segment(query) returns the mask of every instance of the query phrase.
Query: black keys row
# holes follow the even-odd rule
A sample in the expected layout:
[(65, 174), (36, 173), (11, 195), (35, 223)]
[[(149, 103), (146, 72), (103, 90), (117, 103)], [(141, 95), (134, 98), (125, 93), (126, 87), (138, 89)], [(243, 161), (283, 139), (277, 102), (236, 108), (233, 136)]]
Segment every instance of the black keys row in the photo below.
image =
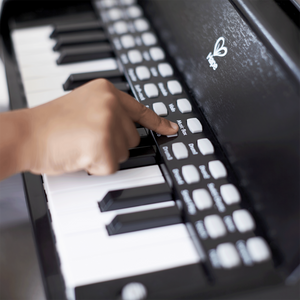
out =
[(78, 33), (83, 32), (98, 32), (103, 30), (103, 25), (101, 21), (99, 20), (92, 20), (94, 21), (83, 22), (70, 24), (56, 25), (53, 31), (50, 36), (51, 38), (55, 38), (62, 34)]
[(125, 92), (129, 92), (129, 86), (126, 81), (124, 74), (118, 70), (111, 70), (113, 71), (109, 71), (91, 72), (87, 73), (71, 74), (63, 85), (63, 87), (65, 91), (69, 91), (74, 89), (92, 80), (99, 78), (104, 78), (108, 80), (113, 83), (116, 87), (117, 88)]
[(99, 202), (99, 207), (102, 212), (133, 207), (150, 204), (162, 202), (169, 201), (173, 199), (171, 190), (167, 183), (162, 183), (162, 184), (133, 188), (112, 191), (108, 192), (104, 198)]
[(163, 208), (144, 211), (134, 213), (122, 214), (118, 215), (112, 220), (110, 224), (106, 226), (109, 235), (114, 235), (148, 229), (178, 224), (183, 222), (182, 218), (181, 213), (177, 206)]

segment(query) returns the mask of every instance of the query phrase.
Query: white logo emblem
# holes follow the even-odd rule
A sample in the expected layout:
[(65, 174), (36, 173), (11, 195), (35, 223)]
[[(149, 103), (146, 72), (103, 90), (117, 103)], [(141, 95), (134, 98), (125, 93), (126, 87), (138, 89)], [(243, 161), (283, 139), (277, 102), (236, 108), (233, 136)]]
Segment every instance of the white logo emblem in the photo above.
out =
[(225, 41), (224, 37), (220, 37), (216, 42), (214, 48), (214, 50), (213, 55), (211, 51), (206, 58), (208, 61), (211, 67), (215, 70), (217, 69), (218, 65), (215, 60), (214, 57), (217, 56), (222, 57), (226, 55), (227, 53), (227, 47), (224, 47)]

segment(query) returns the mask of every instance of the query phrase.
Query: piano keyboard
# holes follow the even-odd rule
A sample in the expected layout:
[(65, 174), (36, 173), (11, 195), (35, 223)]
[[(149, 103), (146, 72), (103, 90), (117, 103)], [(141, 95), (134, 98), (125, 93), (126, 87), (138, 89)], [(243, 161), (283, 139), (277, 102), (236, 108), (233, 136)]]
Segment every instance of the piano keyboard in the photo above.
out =
[[(152, 109), (159, 115), (178, 123), (180, 129), (177, 135), (166, 137), (153, 133), (160, 158), (165, 162), (161, 165), (152, 162), (144, 166), (140, 164), (124, 167), (115, 174), (104, 177), (90, 176), (84, 171), (55, 177), (43, 175), (44, 187), (48, 201), (48, 206), (68, 299), (83, 299), (81, 287), (115, 281), (123, 287), (122, 299), (137, 300), (147, 298), (147, 285), (140, 296), (126, 298), (127, 285), (136, 276), (180, 268), (186, 266), (198, 266), (197, 281), (208, 284), (209, 280), (222, 284), (251, 272), (261, 274), (272, 269), (271, 251), (265, 240), (256, 234), (257, 225), (234, 182), (227, 163), (203, 117), (196, 112), (193, 102), (182, 86), (148, 22), (143, 16), (143, 12), (134, 0), (104, 0), (94, 2), (95, 10), (103, 20), (59, 26), (50, 25), (13, 30), (12, 37), (15, 53), (21, 76), (28, 107), (34, 107), (64, 95), (74, 88), (90, 80), (101, 77), (111, 80), (116, 86), (133, 93), (138, 100)], [(165, 194), (146, 197), (143, 187), (155, 190), (164, 187)], [(110, 297), (119, 297), (119, 291)], [(128, 200), (122, 193), (131, 195)], [(202, 265), (209, 276), (204, 275)]]

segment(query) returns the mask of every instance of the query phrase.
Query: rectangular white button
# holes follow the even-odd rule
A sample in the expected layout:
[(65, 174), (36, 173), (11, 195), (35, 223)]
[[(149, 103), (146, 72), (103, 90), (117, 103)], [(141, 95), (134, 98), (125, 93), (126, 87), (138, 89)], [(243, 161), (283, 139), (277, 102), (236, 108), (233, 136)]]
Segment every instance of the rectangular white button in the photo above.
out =
[(131, 48), (135, 46), (135, 41), (132, 35), (125, 35), (120, 38), (122, 46), (126, 49)]
[(182, 167), (182, 174), (187, 184), (189, 184), (196, 183), (200, 181), (200, 175), (197, 169), (194, 165), (186, 165)]
[(215, 239), (223, 236), (226, 235), (226, 228), (220, 216), (218, 215), (211, 215), (204, 218), (204, 224), (210, 237), (213, 239)]
[(158, 70), (161, 76), (164, 77), (168, 77), (173, 76), (173, 69), (170, 64), (166, 63), (160, 63), (158, 66)]
[(203, 210), (211, 208), (213, 204), (212, 199), (209, 193), (206, 189), (197, 189), (193, 191), (192, 196), (193, 194), (193, 199), (196, 205), (199, 210)]
[(149, 69), (145, 66), (140, 66), (136, 68), (136, 74), (140, 81), (141, 80), (146, 80), (150, 79), (151, 75)]
[(225, 243), (218, 245), (218, 246), (216, 250), (220, 263), (222, 267), (228, 269), (233, 268), (239, 266), (241, 262), (240, 259), (239, 255), (235, 247), (232, 243)]
[(174, 95), (181, 94), (182, 92), (182, 87), (180, 83), (176, 80), (170, 80), (172, 81), (168, 81), (167, 84), (169, 90), (172, 95)]
[(131, 50), (129, 51), (128, 52), (128, 57), (129, 61), (133, 64), (135, 64), (139, 63), (143, 61), (143, 58), (141, 52), (138, 50)]
[(172, 150), (174, 155), (178, 160), (185, 159), (188, 157), (188, 151), (184, 143), (180, 142), (176, 143), (173, 143), (172, 146)]
[(145, 84), (144, 87), (145, 94), (146, 94), (148, 98), (154, 98), (158, 97), (159, 93), (158, 89), (156, 85), (152, 83), (148, 83), (150, 84)]
[(134, 24), (135, 28), (138, 32), (142, 32), (148, 30), (150, 27), (148, 21), (147, 21), (144, 19), (138, 19), (134, 21)]
[(199, 150), (202, 154), (202, 155), (206, 155), (213, 154), (214, 152), (214, 148), (212, 144), (209, 139), (205, 138), (201, 139), (198, 139), (197, 143)]
[(160, 116), (167, 116), (168, 114), (168, 112), (166, 106), (163, 102), (157, 102), (153, 104), (153, 109), (156, 114)]
[(129, 18), (136, 18), (141, 17), (143, 13), (141, 8), (137, 6), (132, 6), (127, 9), (127, 14)]
[(121, 10), (116, 8), (112, 8), (114, 9), (110, 9), (108, 12), (108, 15), (110, 19), (110, 20), (115, 21), (121, 19), (123, 15)]
[(259, 263), (269, 259), (271, 255), (270, 256), (270, 251), (268, 246), (264, 239), (260, 237), (254, 237), (249, 239), (248, 239), (246, 243), (247, 249), (253, 261)]
[(157, 39), (155, 35), (152, 33), (148, 32), (143, 34), (142, 33), (141, 37), (144, 44), (144, 45), (149, 46), (155, 45), (157, 43)]
[(221, 161), (217, 160), (207, 163), (212, 176), (216, 179), (223, 178), (227, 176), (227, 172), (225, 167)]
[(184, 113), (188, 113), (192, 112), (192, 107), (189, 100), (185, 98), (181, 98), (183, 99), (178, 99), (177, 102), (177, 106), (180, 112), (184, 114)]
[(158, 47), (152, 47), (149, 51), (150, 55), (152, 59), (152, 60), (156, 61), (163, 60), (165, 57), (165, 55), (162, 49)]
[(239, 210), (237, 210), (233, 212), (233, 220), (239, 232), (243, 233), (249, 231), (254, 230), (255, 228), (255, 223), (252, 216), (251, 215), (247, 210), (243, 209)]
[(202, 129), (202, 124), (200, 122), (197, 118), (189, 118), (187, 121), (187, 125), (189, 129), (192, 133), (197, 133), (202, 132), (203, 128)]
[(222, 197), (224, 201), (227, 205), (233, 205), (231, 204), (239, 203), (241, 199), (240, 194), (236, 187), (232, 184), (225, 184), (220, 187), (220, 192)]
[(114, 30), (116, 34), (124, 34), (128, 32), (128, 30), (127, 23), (123, 21), (117, 21), (119, 22), (115, 22), (113, 26)]

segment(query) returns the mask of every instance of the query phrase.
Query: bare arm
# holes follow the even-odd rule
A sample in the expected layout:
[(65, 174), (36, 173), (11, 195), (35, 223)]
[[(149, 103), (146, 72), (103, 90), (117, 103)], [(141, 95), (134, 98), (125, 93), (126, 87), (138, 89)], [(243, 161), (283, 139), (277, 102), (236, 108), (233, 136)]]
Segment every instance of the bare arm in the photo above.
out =
[(100, 175), (110, 174), (118, 170), (119, 163), (125, 161), (128, 157), (129, 153), (128, 149), (137, 146), (139, 142), (139, 136), (133, 123), (136, 122), (163, 135), (175, 134), (178, 130), (178, 125), (158, 116), (152, 111), (139, 103), (133, 98), (127, 94), (115, 89), (113, 85), (104, 79), (100, 79), (89, 83), (73, 91), (67, 95), (33, 109), (27, 109), (6, 113), (0, 115), (0, 180), (17, 172), (28, 171), (35, 173), (59, 174), (84, 169), (93, 174)]

